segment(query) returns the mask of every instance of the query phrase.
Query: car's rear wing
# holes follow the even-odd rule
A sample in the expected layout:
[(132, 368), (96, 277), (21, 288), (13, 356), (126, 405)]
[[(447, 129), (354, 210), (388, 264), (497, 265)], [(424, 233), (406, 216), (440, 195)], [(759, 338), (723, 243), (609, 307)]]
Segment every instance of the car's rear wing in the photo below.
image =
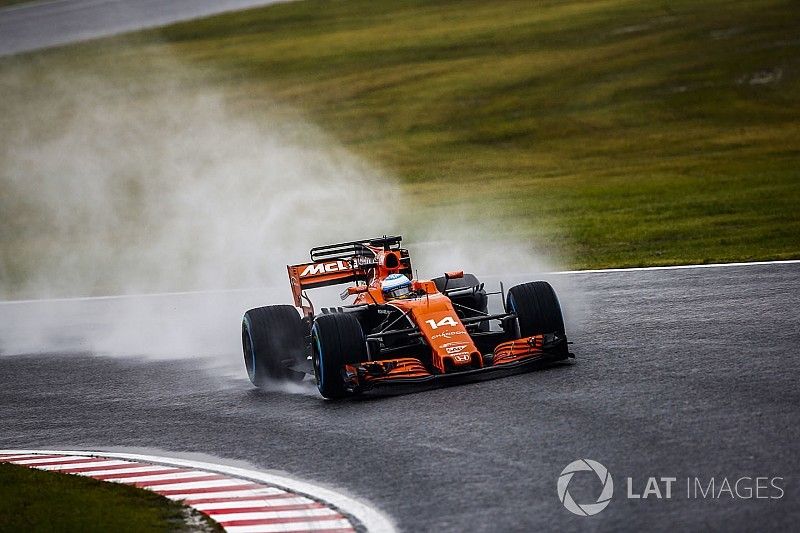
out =
[(315, 262), (287, 266), (295, 306), (302, 307), (302, 291), (310, 289), (345, 283), (360, 281), (366, 282), (368, 278), (368, 272), (364, 269), (359, 267), (349, 260), (339, 259), (333, 261)]
[[(401, 236), (386, 237), (367, 239), (312, 248), (310, 253), (312, 262), (287, 266), (295, 306), (302, 307), (302, 290), (360, 281), (368, 284), (373, 277), (375, 269), (381, 267), (399, 268), (399, 271), (411, 277), (411, 263), (408, 250), (400, 248)], [(389, 258), (391, 255), (396, 265), (380, 265), (381, 257)], [(387, 254), (383, 252), (395, 252)]]
[(400, 250), (400, 244), (402, 240), (402, 236), (384, 236), (384, 237), (341, 243), (317, 247), (311, 249), (310, 253), (312, 261), (318, 262), (318, 261), (338, 259), (348, 259), (359, 256), (363, 256), (374, 258), (377, 250)]

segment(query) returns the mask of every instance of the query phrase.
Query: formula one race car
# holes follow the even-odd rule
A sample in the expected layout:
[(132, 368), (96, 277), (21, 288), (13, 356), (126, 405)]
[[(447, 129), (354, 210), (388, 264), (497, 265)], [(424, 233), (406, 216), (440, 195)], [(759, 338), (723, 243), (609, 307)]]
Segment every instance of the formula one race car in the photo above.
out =
[[(301, 379), (307, 374), (314, 376), (320, 393), (326, 398), (341, 398), (382, 386), (427, 384), (477, 380), (492, 376), (515, 373), (573, 356), (569, 351), (560, 305), (553, 289), (546, 281), (536, 281), (515, 286), (505, 295), (501, 283), (500, 292), (488, 293), (474, 275), (456, 271), (431, 280), (413, 280), (409, 251), (400, 247), (401, 236), (370, 239), (313, 248), (310, 263), (287, 266), (295, 305), (275, 305), (251, 309), (243, 316), (242, 335), (245, 363), (250, 380), (258, 387), (274, 379)], [(356, 297), (350, 305), (322, 309), (317, 314), (304, 289), (354, 282), (341, 295), (341, 299)], [(489, 314), (487, 303), (493, 293), (504, 297), (504, 312)]]

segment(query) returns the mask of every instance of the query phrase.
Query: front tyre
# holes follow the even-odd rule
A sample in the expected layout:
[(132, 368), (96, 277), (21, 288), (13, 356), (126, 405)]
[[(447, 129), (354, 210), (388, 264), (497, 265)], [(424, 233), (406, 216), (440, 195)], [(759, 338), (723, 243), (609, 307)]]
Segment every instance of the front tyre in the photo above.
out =
[(289, 367), (303, 361), (304, 357), (304, 338), (301, 319), (295, 307), (288, 305), (276, 305), (251, 309), (244, 314), (242, 324), (242, 340), (245, 365), (251, 382), (259, 388), (271, 380), (285, 380), (300, 381), (305, 374), (290, 369)]
[(519, 328), (518, 334), (521, 338), (533, 336), (539, 334), (556, 334), (558, 341), (558, 350), (568, 353), (564, 321), (559, 301), (554, 290), (550, 284), (544, 281), (535, 281), (514, 286), (508, 292), (506, 303), (506, 310), (516, 314)]
[(312, 359), (318, 388), (322, 396), (329, 399), (336, 399), (346, 397), (349, 392), (346, 386), (343, 371), (344, 364), (354, 364), (367, 360), (367, 351), (366, 340), (360, 324), (353, 315), (345, 313), (333, 313), (319, 316), (314, 320), (311, 333)]

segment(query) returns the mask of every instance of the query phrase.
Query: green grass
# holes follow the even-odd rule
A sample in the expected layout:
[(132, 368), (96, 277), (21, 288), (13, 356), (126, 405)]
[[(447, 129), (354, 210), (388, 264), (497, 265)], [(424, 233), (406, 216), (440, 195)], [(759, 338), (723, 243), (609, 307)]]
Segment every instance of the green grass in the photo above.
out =
[(11, 5), (18, 4), (26, 3), (31, 1), (33, 0), (0, 0), (0, 8)]
[[(0, 532), (43, 531), (78, 532), (132, 532), (197, 531), (186, 524), (181, 505), (149, 491), (124, 485), (99, 481), (84, 477), (47, 472), (16, 465), (0, 463)], [(223, 531), (218, 525), (204, 518), (207, 531)]]
[(218, 16), (53, 52), (51, 56), (122, 71), (147, 58), (173, 55), (207, 73), (207, 82), (224, 87), (238, 111), (251, 114), (267, 113), (275, 99), (300, 109), (353, 151), (399, 176), (412, 202), (407, 218), (423, 225), (437, 208), (471, 212), (473, 224), (491, 219), (504, 233), (560, 255), (562, 265), (577, 268), (791, 258), (800, 257), (800, 27), (796, 2), (789, 0), (697, 2), (693, 0), (485, 1), (308, 0)]

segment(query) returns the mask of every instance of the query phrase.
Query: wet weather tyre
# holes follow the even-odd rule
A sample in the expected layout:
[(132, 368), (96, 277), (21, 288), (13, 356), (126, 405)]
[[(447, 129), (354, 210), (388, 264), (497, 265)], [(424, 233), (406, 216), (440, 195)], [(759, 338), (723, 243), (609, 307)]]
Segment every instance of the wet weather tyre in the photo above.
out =
[(343, 373), (343, 367), (347, 364), (353, 364), (367, 360), (367, 349), (365, 336), (358, 320), (352, 315), (344, 313), (334, 313), (319, 316), (314, 320), (311, 335), (312, 358), (318, 389), (322, 396), (329, 399), (338, 399), (347, 396), (349, 392), (346, 386)]
[(521, 337), (528, 337), (538, 334), (555, 333), (566, 340), (565, 327), (560, 304), (555, 292), (550, 284), (544, 281), (536, 281), (514, 286), (508, 291), (506, 307), (509, 312), (516, 313), (519, 326), (519, 333)]
[(276, 305), (251, 309), (244, 314), (242, 324), (242, 340), (245, 365), (251, 382), (255, 385), (261, 387), (271, 380), (287, 380), (300, 381), (305, 374), (287, 368), (304, 360), (304, 337), (300, 315), (294, 306), (287, 305)]

